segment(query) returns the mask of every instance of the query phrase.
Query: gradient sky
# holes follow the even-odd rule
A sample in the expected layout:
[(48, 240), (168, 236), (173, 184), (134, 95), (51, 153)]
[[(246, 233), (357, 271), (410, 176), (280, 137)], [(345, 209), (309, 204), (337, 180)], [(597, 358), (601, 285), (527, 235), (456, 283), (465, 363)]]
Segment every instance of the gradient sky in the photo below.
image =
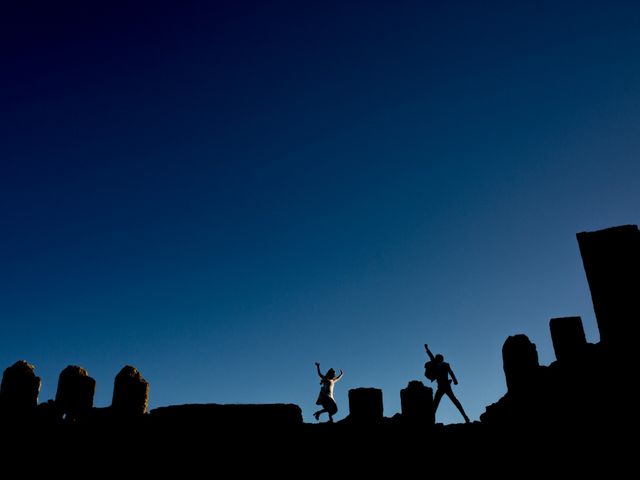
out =
[[(548, 328), (552, 316), (582, 315), (589, 342), (599, 338), (574, 233), (640, 221), (640, 6), (639, 2), (323, 1), (314, 2), (1, 2), (0, 18), (0, 369), (22, 358), (34, 364), (43, 380), (40, 401), (54, 397), (59, 372), (69, 363), (84, 366), (97, 381), (96, 406), (110, 405), (114, 376), (124, 364), (134, 364), (151, 383), (151, 407), (190, 402), (297, 403), (309, 422), (319, 386), (313, 363), (346, 371), (336, 390), (340, 419), (348, 412), (347, 390), (357, 387), (382, 387), (388, 417), (400, 410), (399, 392), (411, 379), (423, 379), (424, 342), (449, 360), (461, 383), (455, 390), (473, 419), (505, 392), (500, 349), (507, 335), (525, 332), (537, 345), (542, 364), (554, 359)], [(462, 420), (446, 398), (437, 417), (446, 423)]]

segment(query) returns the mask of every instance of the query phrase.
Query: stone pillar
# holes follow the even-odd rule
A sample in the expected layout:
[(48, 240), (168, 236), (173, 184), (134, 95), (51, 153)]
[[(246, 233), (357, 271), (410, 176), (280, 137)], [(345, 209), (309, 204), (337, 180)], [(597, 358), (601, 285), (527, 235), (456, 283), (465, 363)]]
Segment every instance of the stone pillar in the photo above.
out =
[(577, 238), (596, 316), (602, 344), (613, 348), (622, 354), (636, 348), (638, 339), (638, 324), (640, 320), (640, 232), (636, 225), (625, 225), (592, 232), (577, 233)]
[(20, 360), (8, 368), (4, 371), (0, 388), (0, 408), (7, 412), (17, 412), (22, 413), (33, 409), (37, 406), (38, 396), (41, 386), (41, 379), (35, 375), (35, 368), (24, 360)]
[(522, 334), (507, 337), (502, 349), (503, 364), (508, 390), (511, 392), (517, 392), (529, 387), (532, 380), (539, 367), (539, 362), (536, 347), (529, 339), (526, 335)]
[(55, 401), (58, 408), (65, 418), (71, 420), (76, 420), (88, 414), (92, 410), (96, 384), (94, 379), (90, 377), (83, 367), (69, 365), (60, 373)]
[(383, 418), (383, 398), (381, 389), (373, 388), (357, 388), (349, 390), (348, 394), (349, 402), (349, 418), (355, 422), (370, 423), (377, 422)]
[(142, 415), (147, 412), (149, 395), (149, 383), (143, 378), (138, 370), (131, 366), (124, 366), (115, 378), (112, 405), (113, 411), (121, 415), (132, 416)]
[(553, 345), (557, 361), (570, 361), (580, 357), (584, 350), (587, 344), (581, 317), (570, 317), (554, 318), (550, 320), (550, 328)]
[(435, 424), (435, 415), (433, 401), (433, 391), (430, 387), (426, 387), (421, 381), (414, 380), (409, 382), (407, 387), (401, 390), (400, 394), (401, 400), (401, 406), (402, 416), (404, 420), (422, 423)]

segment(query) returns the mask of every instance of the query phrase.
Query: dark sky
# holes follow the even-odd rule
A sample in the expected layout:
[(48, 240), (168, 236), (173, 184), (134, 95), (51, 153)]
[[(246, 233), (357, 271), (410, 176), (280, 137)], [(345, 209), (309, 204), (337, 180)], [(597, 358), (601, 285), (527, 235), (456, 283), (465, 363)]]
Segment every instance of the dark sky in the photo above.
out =
[[(115, 2), (1, 2), (0, 16), (0, 368), (23, 358), (35, 364), (43, 383), (40, 401), (54, 397), (58, 373), (68, 364), (82, 364), (98, 382), (96, 405), (109, 405), (114, 375), (125, 364), (135, 365), (151, 383), (151, 406), (193, 402), (287, 402), (299, 404), (310, 421), (319, 385), (313, 362), (347, 372), (336, 388), (340, 417), (347, 413), (347, 390), (364, 385), (383, 388), (387, 416), (399, 411), (399, 391), (411, 379), (422, 379), (425, 341), (449, 360), (460, 381), (457, 393), (473, 419), (505, 391), (500, 352), (505, 336), (525, 332), (537, 344), (542, 363), (554, 360), (547, 323), (554, 316), (582, 315), (589, 341), (599, 340), (574, 233), (640, 221), (640, 4), (636, 2), (343, 1), (306, 2)], [(451, 423), (461, 420), (446, 398), (437, 420)]]

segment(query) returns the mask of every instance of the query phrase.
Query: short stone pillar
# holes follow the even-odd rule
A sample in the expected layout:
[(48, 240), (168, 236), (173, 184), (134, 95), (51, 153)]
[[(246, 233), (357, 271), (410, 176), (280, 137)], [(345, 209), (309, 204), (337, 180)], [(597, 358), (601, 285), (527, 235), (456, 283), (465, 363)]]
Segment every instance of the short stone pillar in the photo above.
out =
[(507, 337), (502, 349), (503, 365), (506, 379), (507, 387), (510, 392), (516, 392), (524, 390), (531, 386), (534, 377), (539, 368), (539, 361), (536, 346), (529, 339), (526, 335), (522, 334)]
[(349, 402), (349, 419), (357, 422), (366, 423), (373, 423), (383, 419), (383, 398), (381, 389), (373, 388), (357, 388), (349, 390), (348, 394)]
[(424, 424), (424, 423), (435, 424), (435, 415), (433, 401), (433, 390), (429, 387), (425, 386), (421, 381), (414, 380), (409, 382), (407, 387), (401, 390), (400, 394), (401, 400), (401, 410), (403, 420)]
[(4, 371), (0, 388), (0, 408), (7, 413), (23, 413), (34, 409), (37, 405), (38, 397), (41, 386), (41, 379), (35, 375), (35, 367), (24, 360), (20, 360), (8, 368)]
[(127, 416), (136, 416), (145, 414), (147, 412), (149, 396), (149, 383), (144, 379), (136, 368), (127, 365), (115, 376), (114, 387), (112, 402), (112, 408), (115, 413)]
[(581, 317), (570, 317), (554, 318), (550, 320), (550, 328), (553, 345), (557, 361), (570, 361), (580, 357), (584, 350), (587, 344)]
[(73, 421), (85, 416), (90, 412), (93, 406), (93, 400), (95, 392), (96, 383), (94, 379), (89, 376), (87, 371), (83, 367), (69, 365), (60, 373), (55, 401), (58, 409), (65, 417), (65, 419)]

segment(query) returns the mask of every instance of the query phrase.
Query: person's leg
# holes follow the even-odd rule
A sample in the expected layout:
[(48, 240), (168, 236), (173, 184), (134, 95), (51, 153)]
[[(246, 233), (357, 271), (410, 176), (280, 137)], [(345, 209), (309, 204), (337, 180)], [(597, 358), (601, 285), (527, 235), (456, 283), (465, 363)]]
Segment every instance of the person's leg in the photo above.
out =
[(336, 402), (332, 400), (332, 402), (327, 407), (327, 411), (329, 415), (329, 422), (333, 423), (333, 415), (335, 415), (336, 414), (338, 410)]
[(469, 423), (470, 421), (458, 399), (456, 398), (452, 390), (448, 389), (449, 390), (445, 392), (452, 402), (457, 408), (462, 415), (466, 423)]
[(326, 408), (321, 410), (317, 411), (312, 415), (314, 416), (316, 420), (319, 420), (320, 415), (323, 413), (327, 412)]
[(439, 404), (444, 393), (443, 389), (439, 388), (437, 388), (434, 398), (434, 417), (435, 415), (436, 410), (437, 411)]

